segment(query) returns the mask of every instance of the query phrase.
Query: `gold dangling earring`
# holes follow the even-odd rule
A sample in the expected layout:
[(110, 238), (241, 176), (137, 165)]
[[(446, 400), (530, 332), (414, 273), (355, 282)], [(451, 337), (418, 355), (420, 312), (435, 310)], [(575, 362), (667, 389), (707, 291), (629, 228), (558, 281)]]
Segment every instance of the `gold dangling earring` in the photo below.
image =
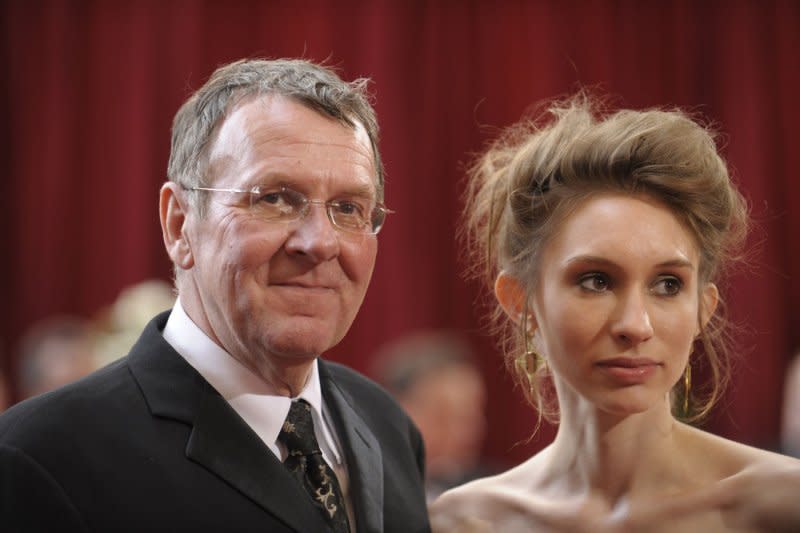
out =
[(533, 346), (533, 336), (527, 326), (528, 320), (527, 316), (523, 322), (522, 327), (523, 331), (525, 352), (515, 359), (515, 365), (518, 373), (525, 375), (530, 387), (531, 391), (535, 391), (535, 384), (536, 374), (539, 369), (539, 365), (541, 357), (535, 350)]
[(684, 373), (683, 382), (684, 380), (684, 393), (683, 404), (682, 409), (684, 417), (688, 417), (689, 413), (689, 403), (692, 377), (691, 364), (687, 360), (687, 364)]
[[(535, 350), (533, 346), (533, 334), (526, 329), (525, 334), (525, 352), (526, 364), (531, 375), (535, 374), (539, 370), (540, 355)], [(533, 368), (530, 370), (531, 363)]]

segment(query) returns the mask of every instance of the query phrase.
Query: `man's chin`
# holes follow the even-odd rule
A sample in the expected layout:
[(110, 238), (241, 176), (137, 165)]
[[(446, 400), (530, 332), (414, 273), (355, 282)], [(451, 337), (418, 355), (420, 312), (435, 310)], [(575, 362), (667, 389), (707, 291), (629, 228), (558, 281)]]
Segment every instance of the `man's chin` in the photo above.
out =
[(272, 353), (279, 357), (288, 357), (302, 359), (312, 358), (323, 354), (341, 340), (347, 330), (348, 324), (332, 318), (341, 316), (341, 310), (337, 308), (316, 313), (312, 316), (295, 313), (251, 313), (252, 320), (247, 324), (249, 337), (254, 342), (244, 343), (253, 346), (260, 346), (268, 353)]
[(300, 360), (307, 359), (312, 359), (322, 354), (336, 344), (333, 336), (325, 333), (318, 328), (297, 328), (290, 331), (286, 331), (267, 340), (267, 345), (271, 347), (270, 351), (280, 357)]

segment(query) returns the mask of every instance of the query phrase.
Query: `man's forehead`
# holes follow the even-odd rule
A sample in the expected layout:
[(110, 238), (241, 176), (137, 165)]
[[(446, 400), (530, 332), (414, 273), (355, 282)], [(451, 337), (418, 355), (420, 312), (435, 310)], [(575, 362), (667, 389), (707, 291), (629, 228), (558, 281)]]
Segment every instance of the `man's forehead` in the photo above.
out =
[(273, 95), (265, 97), (252, 98), (236, 106), (220, 127), (208, 151), (209, 182), (237, 188), (270, 185), (280, 182), (309, 185), (313, 183), (325, 183), (336, 188), (361, 189), (370, 190), (370, 195), (380, 194), (376, 164), (369, 138), (362, 124), (353, 127), (324, 115), (292, 99)]
[(352, 126), (324, 114), (296, 99), (275, 94), (268, 94), (245, 99), (233, 107), (219, 127), (211, 155), (218, 149), (239, 151), (243, 147), (250, 145), (255, 146), (273, 144), (289, 150), (296, 150), (298, 154), (313, 156), (315, 148), (328, 148), (330, 152), (338, 148), (344, 152), (350, 152), (348, 159), (358, 160), (363, 158), (362, 164), (374, 166), (374, 155), (368, 133), (362, 124), (356, 120)]

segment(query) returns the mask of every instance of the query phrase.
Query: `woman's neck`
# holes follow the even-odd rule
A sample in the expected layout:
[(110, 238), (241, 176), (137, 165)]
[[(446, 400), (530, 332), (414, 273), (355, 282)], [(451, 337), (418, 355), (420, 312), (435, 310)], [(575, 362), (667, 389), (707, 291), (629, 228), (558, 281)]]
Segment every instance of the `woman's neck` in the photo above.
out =
[(561, 402), (562, 419), (555, 441), (546, 449), (545, 471), (542, 483), (547, 490), (564, 497), (589, 496), (600, 499), (612, 509), (649, 493), (662, 492), (683, 476), (675, 458), (680, 457), (675, 434), (680, 432), (680, 426), (671, 415), (666, 398), (664, 404), (660, 404), (645, 412), (622, 416), (610, 415), (585, 401)]

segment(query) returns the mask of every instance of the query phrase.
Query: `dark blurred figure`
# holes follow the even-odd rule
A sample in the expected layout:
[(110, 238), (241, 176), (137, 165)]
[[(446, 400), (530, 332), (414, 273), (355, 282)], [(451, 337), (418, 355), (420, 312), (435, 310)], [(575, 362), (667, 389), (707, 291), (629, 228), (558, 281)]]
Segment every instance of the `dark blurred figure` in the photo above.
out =
[(0, 368), (0, 413), (10, 406), (10, 399), (7, 381), (6, 380), (5, 374)]
[(375, 357), (375, 376), (396, 398), (419, 428), (425, 443), (427, 471), (426, 492), (429, 502), (448, 488), (490, 473), (480, 462), (480, 454), (486, 431), (486, 391), (483, 379), (473, 360), (473, 354), (468, 342), (452, 332), (431, 331), (411, 334), (382, 347)]
[(18, 377), (18, 389), (22, 400), (38, 395), (72, 382), (90, 373), (94, 368), (94, 347), (92, 330), (88, 322), (80, 318), (72, 316), (56, 316), (37, 323), (29, 329), (20, 342)]
[(785, 383), (783, 409), (783, 421), (781, 435), (781, 451), (785, 454), (800, 458), (800, 350), (795, 356), (787, 369)]

